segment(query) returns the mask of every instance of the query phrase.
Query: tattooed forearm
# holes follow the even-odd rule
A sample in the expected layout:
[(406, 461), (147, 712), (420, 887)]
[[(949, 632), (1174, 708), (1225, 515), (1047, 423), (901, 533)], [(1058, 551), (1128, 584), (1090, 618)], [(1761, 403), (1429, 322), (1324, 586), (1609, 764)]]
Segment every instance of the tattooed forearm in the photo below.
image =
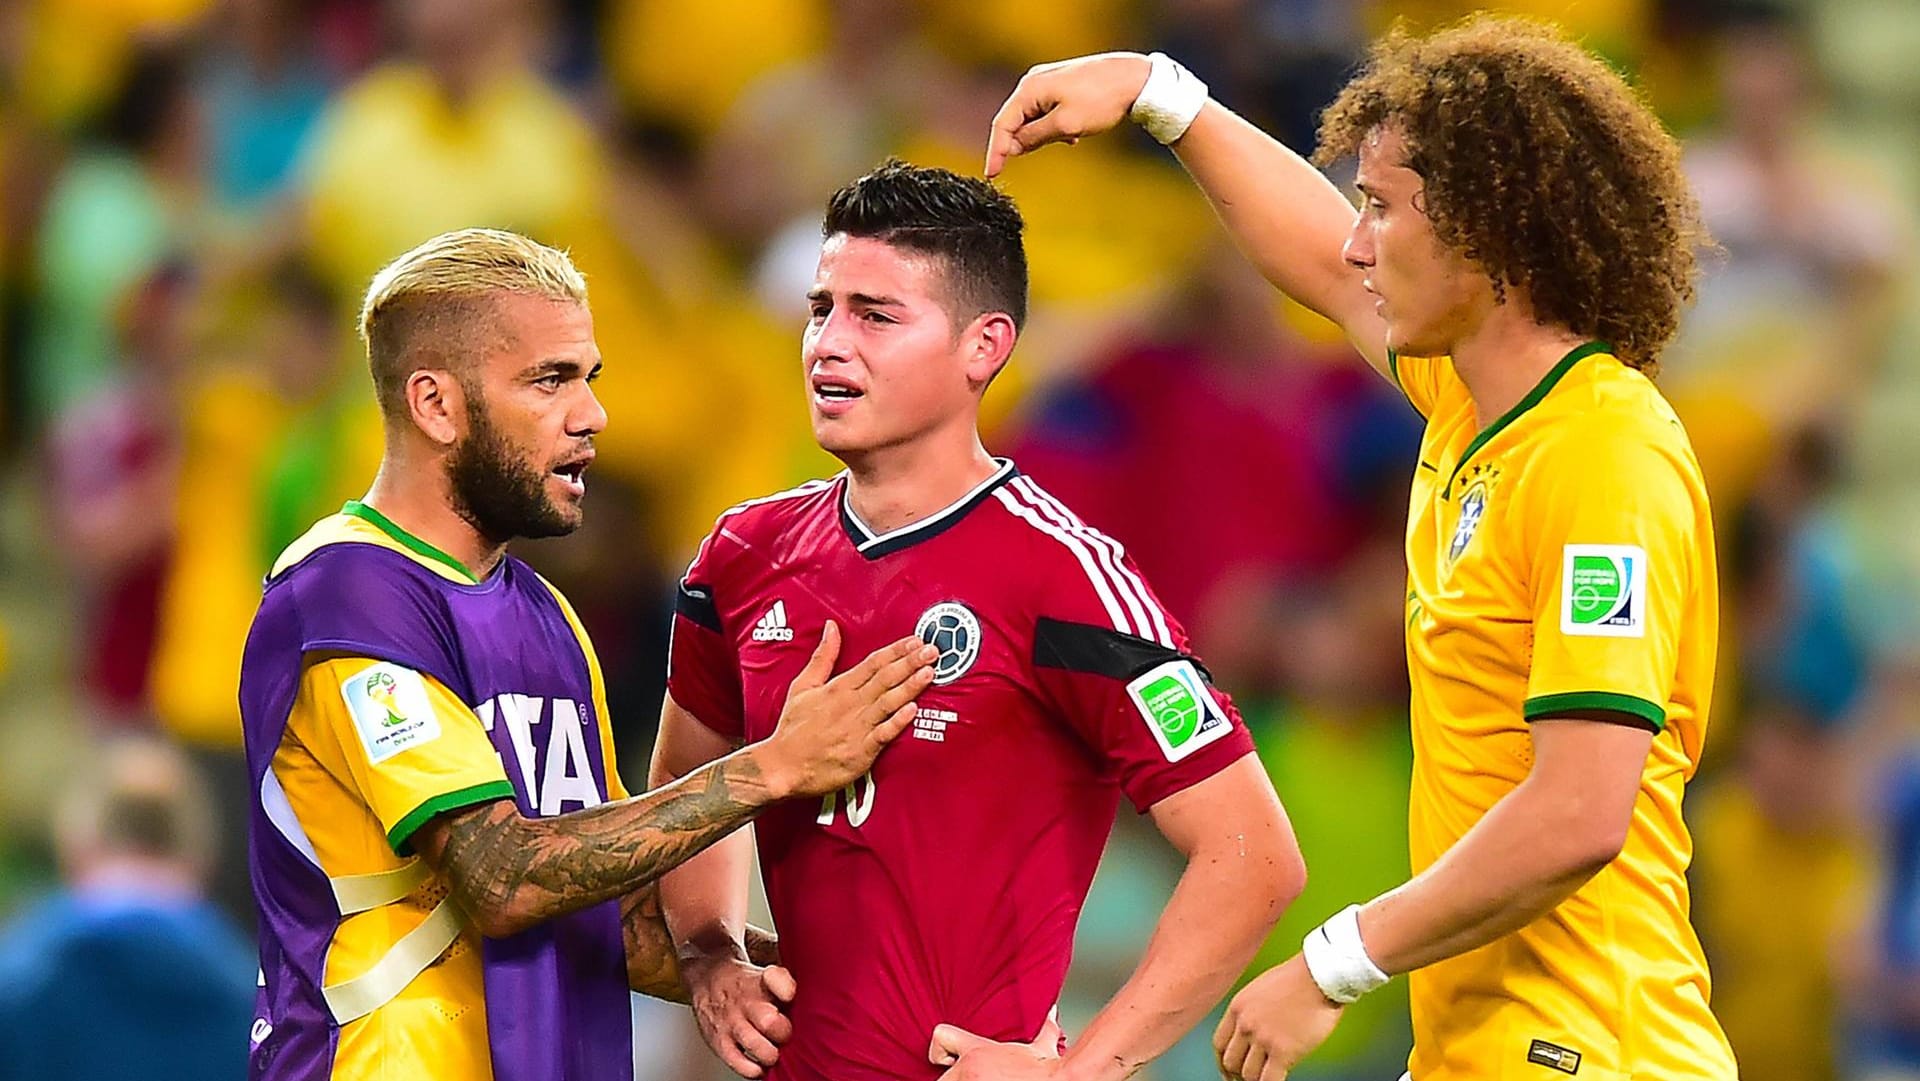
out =
[(626, 961), (630, 987), (634, 990), (658, 998), (681, 1003), (690, 1002), (690, 996), (681, 976), (673, 940), (662, 917), (657, 886), (651, 884), (622, 899), (622, 919)]
[(634, 891), (744, 824), (775, 796), (751, 753), (740, 752), (717, 761), (668, 786), (635, 798), (553, 818), (528, 819), (506, 800), (435, 819), (416, 834), (416, 845), (427, 862), (447, 877), (466, 912), (484, 934), (500, 936)]
[(745, 945), (749, 959), (754, 965), (765, 966), (780, 964), (779, 941), (776, 933), (748, 924), (745, 933)]

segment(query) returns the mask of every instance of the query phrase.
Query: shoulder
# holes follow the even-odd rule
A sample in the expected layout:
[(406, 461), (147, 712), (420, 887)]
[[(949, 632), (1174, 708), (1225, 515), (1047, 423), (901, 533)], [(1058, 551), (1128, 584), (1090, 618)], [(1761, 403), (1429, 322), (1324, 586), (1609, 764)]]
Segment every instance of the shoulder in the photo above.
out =
[(793, 488), (737, 503), (719, 514), (712, 529), (702, 542), (693, 562), (693, 569), (709, 572), (724, 566), (744, 551), (769, 548), (802, 523), (835, 514), (841, 474), (834, 477), (811, 480)]
[(1698, 476), (1698, 467), (1688, 435), (1673, 408), (1646, 375), (1618, 363), (1610, 363), (1582, 382), (1553, 422), (1542, 427), (1542, 446), (1556, 467), (1589, 473), (1656, 470), (1686, 477)]
[(387, 116), (393, 108), (415, 104), (431, 91), (430, 81), (423, 70), (407, 63), (390, 63), (376, 68), (348, 86), (339, 94), (329, 111), (330, 118), (336, 122), (377, 120)]
[(1085, 521), (1065, 503), (1029, 476), (1017, 475), (994, 492), (993, 506), (1006, 524), (1004, 549), (994, 557), (1037, 603), (1041, 616), (1096, 624), (1167, 645), (1172, 643), (1169, 620), (1121, 542)]
[(446, 592), (454, 585), (406, 553), (366, 539), (334, 539), (298, 553), (298, 559), (277, 569), (267, 582), (258, 619), (292, 627), (302, 651), (330, 649), (364, 652), (441, 674), (456, 637)]

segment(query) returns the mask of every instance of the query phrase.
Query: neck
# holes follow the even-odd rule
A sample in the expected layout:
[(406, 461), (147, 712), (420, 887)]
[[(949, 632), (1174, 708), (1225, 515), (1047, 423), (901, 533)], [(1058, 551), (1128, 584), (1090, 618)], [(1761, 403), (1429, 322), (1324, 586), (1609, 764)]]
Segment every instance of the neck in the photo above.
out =
[(484, 579), (505, 555), (506, 543), (486, 537), (454, 509), (454, 501), (445, 470), (434, 463), (410, 463), (398, 461), (390, 450), (363, 502), (381, 513), (400, 528), (454, 558), (478, 578)]
[(883, 534), (919, 521), (960, 500), (965, 494), (990, 476), (998, 466), (980, 443), (977, 431), (969, 430), (966, 441), (937, 446), (926, 442), (892, 447), (862, 455), (842, 457), (849, 469), (848, 499), (854, 513), (870, 529)]
[(1534, 321), (1529, 308), (1512, 300), (1490, 311), (1487, 317), (1465, 337), (1455, 343), (1451, 352), (1454, 367), (1474, 401), (1477, 427), (1483, 428), (1519, 403), (1569, 351), (1588, 339), (1559, 326), (1544, 325)]

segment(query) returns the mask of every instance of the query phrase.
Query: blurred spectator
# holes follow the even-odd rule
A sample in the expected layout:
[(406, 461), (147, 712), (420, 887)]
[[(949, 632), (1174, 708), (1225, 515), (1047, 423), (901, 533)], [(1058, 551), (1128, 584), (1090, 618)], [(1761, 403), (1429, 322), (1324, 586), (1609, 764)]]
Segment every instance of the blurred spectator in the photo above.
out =
[(604, 64), (626, 110), (689, 141), (701, 140), (717, 130), (743, 90), (766, 73), (817, 53), (827, 35), (831, 0), (739, 0), (721, 5), (705, 0), (610, 0), (604, 5), (603, 42)]
[(116, 365), (114, 304), (169, 251), (186, 245), (199, 210), (203, 149), (202, 109), (192, 95), (182, 55), (175, 49), (155, 46), (136, 52), (116, 95), (100, 120), (95, 139), (63, 168), (50, 195), (39, 231), (35, 267), (37, 294), (25, 359), (30, 417), (41, 423), (108, 379)]
[(599, 210), (605, 173), (604, 156), (586, 122), (528, 65), (532, 21), (527, 6), (509, 0), (396, 0), (390, 4), (407, 51), (346, 89), (325, 113), (306, 152), (307, 235), (315, 262), (336, 294), (357, 303), (373, 273), (398, 254), (441, 231), (466, 226), (505, 226), (563, 246), (586, 237)]
[(766, 73), (743, 90), (710, 144), (705, 165), (706, 221), (720, 235), (750, 257), (783, 226), (812, 233), (817, 254), (817, 225), (829, 194), (874, 166), (921, 124), (921, 112), (942, 94), (953, 73), (921, 36), (921, 7), (884, 0), (833, 0), (825, 47), (820, 52)]
[(1729, 510), (1742, 502), (1779, 444), (1803, 428), (1848, 423), (1892, 342), (1908, 222), (1863, 163), (1836, 158), (1811, 120), (1819, 103), (1808, 49), (1800, 29), (1782, 16), (1741, 20), (1720, 43), (1724, 130), (1691, 142), (1685, 158), (1706, 222), (1725, 258), (1709, 262), (1696, 305), (1663, 361), (1663, 385), (1686, 423), (1718, 505)]
[(123, 351), (112, 381), (87, 395), (57, 418), (47, 442), (49, 488), (63, 557), (81, 585), (83, 613), (74, 645), (84, 706), (111, 727), (148, 720), (150, 670), (158, 636), (160, 593), (167, 573), (173, 533), (172, 507), (179, 459), (178, 386), (189, 346), (186, 328), (193, 290), (191, 270), (172, 261), (135, 286), (122, 304)]
[(1212, 94), (1293, 148), (1304, 150), (1316, 144), (1319, 110), (1334, 98), (1362, 46), (1361, 5), (1343, 0), (1164, 0), (1160, 47), (1194, 71), (1209, 86)]
[(112, 98), (126, 71), (140, 66), (139, 53), (156, 42), (179, 41), (215, 0), (26, 0), (5, 5), (20, 10), (25, 28), (21, 84), (22, 102), (41, 123), (67, 131), (82, 124)]
[(249, 219), (256, 218), (290, 184), (297, 155), (325, 103), (329, 89), (318, 59), (309, 52), (313, 26), (307, 10), (311, 0), (226, 0), (220, 21), (227, 47), (214, 49), (197, 88), (208, 112), (210, 180), (214, 199), (226, 215)]
[[(1417, 445), (1417, 419), (1388, 385), (1343, 354), (1312, 347), (1280, 320), (1278, 297), (1223, 243), (1141, 337), (1118, 343), (1092, 371), (1053, 388), (1033, 406), (1009, 450), (1022, 467), (1127, 546), (1173, 611), (1187, 619), (1202, 650), (1212, 656), (1242, 645), (1211, 630), (1217, 607), (1241, 592), (1247, 578), (1272, 582), (1324, 573), (1349, 551), (1374, 522), (1371, 494), (1380, 477), (1342, 477), (1352, 447), (1397, 447), (1384, 466), (1390, 484), (1402, 485)], [(1365, 421), (1364, 437), (1352, 426)]]
[[(1862, 575), (1854, 548), (1833, 507), (1840, 465), (1831, 433), (1808, 428), (1779, 450), (1749, 502), (1737, 511), (1725, 555), (1730, 609), (1739, 615), (1736, 632), (1726, 637), (1739, 658), (1733, 670), (1740, 679), (1743, 694), (1796, 704), (1822, 725), (1844, 723), (1866, 686), (1869, 649), (1855, 609)], [(1715, 730), (1724, 737), (1735, 730), (1729, 716)]]
[(1833, 964), (1843, 936), (1855, 921), (1866, 865), (1847, 818), (1841, 733), (1786, 702), (1762, 696), (1744, 720), (1737, 772), (1690, 800), (1696, 847), (1692, 878), (1695, 889), (1695, 917), (1713, 969), (1713, 1004), (1748, 1081), (1826, 1081), (1837, 1076), (1835, 1024), (1840, 1006)]
[(64, 887), (20, 916), (0, 939), (0, 1079), (119, 1081), (131, 1077), (211, 1081), (245, 1077), (247, 1028), (252, 1014), (255, 961), (240, 935), (200, 897), (216, 827), (206, 795), (186, 760), (164, 745), (139, 738), (111, 745), (75, 779), (62, 802), (56, 838)]
[(1850, 1031), (1846, 1057), (1849, 1076), (1866, 1081), (1913, 1081), (1920, 1078), (1920, 738), (1920, 711), (1920, 666), (1910, 657), (1886, 667), (1871, 720), (1885, 729), (1865, 760), (1864, 777), (1876, 831), (1879, 882), (1844, 970)]

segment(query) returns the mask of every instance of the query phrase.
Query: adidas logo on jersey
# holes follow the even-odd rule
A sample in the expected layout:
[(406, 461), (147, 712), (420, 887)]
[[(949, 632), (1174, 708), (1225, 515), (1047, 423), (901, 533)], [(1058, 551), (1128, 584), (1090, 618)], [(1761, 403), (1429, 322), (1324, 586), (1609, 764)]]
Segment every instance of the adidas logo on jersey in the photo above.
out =
[(778, 641), (784, 642), (794, 640), (794, 631), (788, 626), (786, 610), (783, 599), (776, 602), (754, 627), (751, 637), (755, 642)]

